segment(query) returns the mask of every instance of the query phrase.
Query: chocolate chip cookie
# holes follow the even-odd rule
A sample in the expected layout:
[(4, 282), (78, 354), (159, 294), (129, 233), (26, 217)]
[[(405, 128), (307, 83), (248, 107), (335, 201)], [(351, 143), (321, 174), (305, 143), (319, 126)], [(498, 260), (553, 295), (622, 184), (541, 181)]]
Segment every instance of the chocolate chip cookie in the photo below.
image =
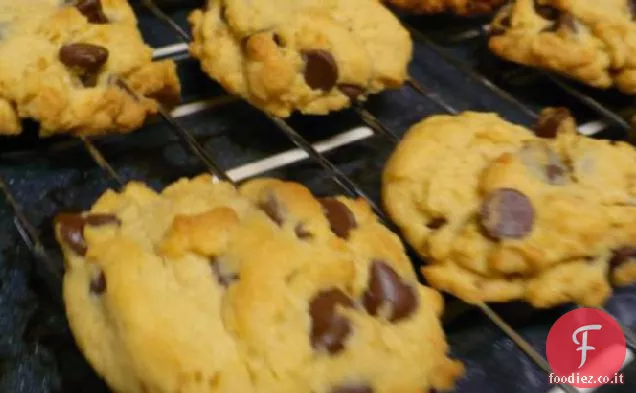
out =
[(451, 12), (463, 16), (473, 16), (486, 14), (492, 12), (507, 0), (385, 0), (387, 4), (391, 4), (401, 9), (417, 13), (434, 13)]
[[(48, 136), (60, 133), (80, 135), (93, 135), (112, 131), (127, 132), (139, 127), (148, 116), (156, 113), (159, 103), (173, 105), (178, 101), (180, 89), (175, 70), (175, 64), (171, 61), (152, 62), (152, 50), (145, 45), (136, 26), (136, 18), (126, 0), (79, 0), (75, 1), (35, 0), (24, 1), (0, 0), (0, 64), (0, 134), (19, 134), (22, 130), (21, 119), (30, 118), (39, 122), (41, 136)], [(141, 96), (139, 102), (115, 84), (118, 77)]]
[(208, 0), (206, 10), (196, 10), (190, 17), (194, 39), (191, 48), (192, 55), (201, 60), (203, 70), (216, 80), (230, 93), (240, 95), (254, 105), (275, 116), (286, 117), (296, 110), (306, 114), (321, 115), (350, 106), (354, 102), (385, 89), (398, 87), (404, 82), (412, 51), (410, 36), (394, 15), (376, 0), (352, 0), (308, 1), (284, 0), (273, 2), (266, 0)]
[(501, 9), (490, 27), (490, 48), (496, 54), (508, 60), (526, 65), (550, 70), (597, 88), (608, 88), (614, 86), (623, 92), (629, 94), (636, 94), (636, 42), (635, 3), (631, 0), (616, 0), (598, 1), (576, 0), (569, 1), (551, 0), (515, 0)]
[(129, 393), (154, 392), (300, 393), (393, 392), (418, 393), (450, 388), (464, 367), (447, 357), (447, 346), (439, 319), (443, 305), (440, 293), (419, 284), (398, 237), (381, 225), (365, 202), (341, 197), (316, 198), (302, 185), (270, 179), (250, 180), (237, 189), (226, 183), (216, 183), (207, 174), (190, 180), (182, 179), (159, 193), (140, 183), (131, 183), (120, 193), (107, 191), (87, 213), (58, 215), (54, 226), (65, 256), (64, 298), (69, 322), (78, 343), (89, 361), (115, 391)]
[(389, 160), (383, 176), (383, 198), (387, 211), (416, 250), (430, 262), (423, 269), (423, 274), (432, 286), (455, 295), (469, 302), (526, 300), (537, 307), (548, 307), (572, 301), (587, 306), (601, 306), (611, 293), (611, 284), (622, 285), (636, 281), (636, 254), (632, 245), (636, 244), (636, 151), (628, 144), (589, 139), (578, 134), (573, 120), (566, 109), (549, 109), (544, 111), (533, 132), (510, 123), (492, 114), (466, 113), (456, 116), (438, 116), (424, 120), (412, 128)]

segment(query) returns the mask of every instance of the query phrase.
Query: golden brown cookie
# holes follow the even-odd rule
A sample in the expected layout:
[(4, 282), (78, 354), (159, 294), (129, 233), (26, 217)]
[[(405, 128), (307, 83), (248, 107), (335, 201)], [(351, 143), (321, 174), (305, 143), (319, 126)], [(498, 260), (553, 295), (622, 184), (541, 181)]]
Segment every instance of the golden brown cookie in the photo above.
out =
[(600, 1), (578, 0), (516, 0), (502, 8), (492, 23), (490, 30), (490, 48), (496, 54), (510, 61), (534, 67), (550, 70), (597, 88), (608, 88), (614, 86), (623, 92), (629, 94), (636, 94), (636, 25), (634, 21), (636, 9), (632, 0), (608, 0)]
[(423, 13), (430, 14), (435, 13), (450, 12), (465, 16), (471, 16), (487, 14), (495, 10), (507, 0), (385, 0), (386, 3), (393, 5), (401, 9), (417, 13)]
[(627, 144), (589, 139), (578, 134), (573, 120), (566, 111), (552, 109), (544, 112), (534, 134), (491, 114), (465, 113), (458, 116), (438, 116), (424, 120), (412, 128), (394, 153), (386, 167), (383, 179), (383, 198), (387, 211), (416, 250), (430, 262), (422, 271), (431, 285), (473, 303), (495, 301), (525, 300), (537, 307), (547, 307), (567, 302), (574, 302), (588, 306), (601, 306), (611, 292), (611, 284), (621, 285), (636, 281), (636, 174), (636, 150)]
[(196, 10), (190, 17), (194, 39), (191, 49), (193, 56), (200, 59), (203, 70), (222, 85), (228, 92), (241, 96), (257, 107), (273, 115), (285, 117), (296, 111), (308, 114), (321, 115), (348, 107), (356, 100), (364, 100), (368, 95), (400, 86), (407, 78), (407, 66), (411, 58), (412, 44), (408, 33), (393, 14), (376, 0), (308, 0), (300, 2), (296, 0), (208, 0), (206, 10)]
[(464, 368), (446, 356), (448, 349), (439, 319), (443, 305), (440, 293), (419, 284), (398, 237), (381, 225), (365, 202), (341, 197), (316, 198), (302, 185), (270, 179), (250, 180), (237, 189), (226, 183), (217, 183), (206, 175), (189, 180), (184, 178), (158, 193), (140, 183), (131, 183), (120, 193), (107, 191), (88, 213), (58, 216), (55, 228), (65, 256), (64, 300), (70, 324), (79, 346), (93, 366), (115, 391), (125, 393), (171, 393), (175, 392), (256, 393), (413, 393), (451, 387)]
[[(126, 0), (83, 0), (62, 2), (57, 0), (30, 0), (26, 1), (0, 0), (0, 104), (0, 134), (18, 134), (22, 131), (21, 119), (30, 118), (39, 122), (41, 136), (65, 133), (80, 135), (94, 135), (112, 131), (127, 132), (140, 127), (147, 117), (157, 112), (159, 102), (170, 105), (178, 102), (180, 89), (173, 61), (152, 62), (152, 50), (145, 45), (137, 28), (136, 18)], [(121, 79), (143, 98), (138, 102), (114, 83), (117, 77)]]

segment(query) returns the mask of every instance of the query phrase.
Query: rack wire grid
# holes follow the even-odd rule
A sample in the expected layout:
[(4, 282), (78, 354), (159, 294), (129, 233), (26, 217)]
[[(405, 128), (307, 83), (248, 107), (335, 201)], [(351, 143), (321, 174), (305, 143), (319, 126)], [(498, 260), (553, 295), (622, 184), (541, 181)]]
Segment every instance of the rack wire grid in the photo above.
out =
[[(383, 222), (395, 229), (378, 206), (379, 173), (383, 159), (399, 141), (407, 126), (423, 117), (438, 113), (455, 114), (467, 109), (499, 112), (513, 121), (524, 124), (534, 122), (540, 106), (569, 106), (583, 123), (580, 132), (597, 137), (632, 140), (630, 118), (632, 99), (609, 92), (597, 92), (550, 74), (507, 64), (485, 54), (486, 25), (479, 19), (459, 22), (449, 17), (432, 18), (401, 16), (412, 35), (416, 48), (408, 84), (399, 91), (385, 93), (349, 110), (323, 118), (293, 117), (287, 120), (264, 115), (235, 97), (230, 96), (200, 74), (188, 53), (187, 43), (190, 39), (184, 21), (188, 10), (164, 11), (151, 0), (143, 0), (137, 7), (141, 28), (147, 39), (156, 48), (155, 57), (176, 59), (183, 82), (197, 77), (195, 92), (186, 92), (185, 103), (171, 112), (160, 111), (163, 124), (155, 124), (132, 135), (93, 139), (46, 141), (27, 140), (29, 148), (21, 150), (8, 141), (0, 155), (0, 185), (6, 201), (1, 217), (8, 217), (24, 245), (15, 245), (13, 236), (0, 239), (6, 265), (24, 262), (26, 248), (36, 262), (27, 269), (36, 278), (36, 295), (45, 297), (31, 317), (18, 321), (20, 338), (34, 345), (29, 353), (34, 356), (63, 337), (69, 337), (64, 320), (43, 320), (59, 314), (45, 311), (60, 308), (61, 262), (50, 228), (50, 218), (59, 208), (73, 209), (86, 208), (79, 201), (92, 201), (107, 187), (119, 189), (132, 179), (147, 180), (158, 189), (178, 178), (207, 170), (220, 180), (236, 183), (259, 174), (302, 179), (311, 188), (366, 199)], [(479, 379), (485, 363), (471, 363), (470, 354), (502, 333), (510, 339), (499, 343), (519, 360), (511, 366), (502, 361), (495, 341), (489, 354), (493, 359), (480, 391), (504, 392), (496, 381), (505, 378), (513, 380), (502, 384), (518, 392), (547, 391), (547, 375), (551, 370), (541, 350), (547, 330), (529, 339), (515, 330), (535, 319), (536, 311), (519, 304), (492, 306), (483, 303), (474, 308), (451, 299), (444, 319), (448, 330), (465, 322), (477, 323), (476, 310), (489, 320), (499, 332), (483, 328), (478, 339), (458, 356), (468, 365), (468, 379)], [(26, 308), (33, 295), (24, 281), (3, 271), (0, 276), (0, 304), (7, 295)], [(65, 391), (80, 391), (84, 379), (94, 382), (95, 376), (86, 370), (81, 377), (46, 382)], [(346, 159), (344, 165), (356, 166), (346, 170), (327, 156), (344, 149), (346, 157), (363, 153), (367, 157), (361, 165)], [(91, 160), (105, 177), (72, 173), (71, 168)], [(158, 142), (161, 154), (144, 155), (144, 168), (131, 171), (125, 163), (139, 159), (136, 148), (156, 152)], [(636, 318), (622, 324), (629, 349), (636, 349), (636, 334), (631, 330)], [(539, 369), (541, 381), (526, 381), (519, 387), (519, 370)], [(236, 158), (249, 155), (251, 162), (226, 170), (212, 154), (212, 149), (230, 166), (246, 160)], [(251, 146), (293, 147), (272, 155), (269, 147), (255, 154)], [(620, 302), (613, 307), (610, 299), (609, 312), (624, 320), (626, 315)], [(571, 307), (565, 306), (545, 313), (552, 322)], [(465, 336), (449, 334), (452, 349), (460, 347)], [(87, 368), (81, 361), (57, 366), (63, 375), (65, 367)], [(239, 139), (238, 149), (223, 139), (230, 131), (235, 141)], [(571, 393), (579, 391), (569, 385), (558, 385), (558, 389)], [(240, 129), (259, 127), (258, 132), (244, 133)], [(458, 391), (467, 391), (471, 385), (459, 383)], [(332, 182), (327, 188), (315, 185), (327, 180)], [(122, 88), (135, 95), (122, 81), (117, 81)], [(55, 161), (55, 168), (48, 173), (46, 167)], [(153, 143), (149, 145), (146, 139), (151, 130)], [(119, 157), (117, 161), (106, 159), (108, 155)], [(351, 178), (363, 179), (366, 187)], [(627, 293), (618, 289), (615, 298)], [(0, 361), (4, 349), (0, 340)], [(506, 315), (517, 322), (506, 322)], [(450, 30), (439, 26), (458, 26)], [(41, 201), (53, 198), (53, 204)], [(300, 168), (300, 175), (290, 168)], [(492, 371), (502, 373), (498, 379)], [(337, 130), (328, 130), (338, 123)], [(417, 264), (421, 262), (410, 252)], [(222, 131), (207, 132), (208, 128)], [(50, 176), (38, 177), (43, 172)]]

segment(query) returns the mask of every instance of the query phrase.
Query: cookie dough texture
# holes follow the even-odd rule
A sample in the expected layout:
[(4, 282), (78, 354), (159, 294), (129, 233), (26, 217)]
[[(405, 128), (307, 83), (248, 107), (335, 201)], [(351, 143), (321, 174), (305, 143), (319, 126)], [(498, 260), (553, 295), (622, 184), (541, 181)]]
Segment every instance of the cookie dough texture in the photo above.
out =
[(439, 116), (425, 119), (410, 130), (388, 162), (383, 177), (383, 200), (389, 214), (398, 225), (409, 242), (429, 263), (422, 269), (427, 281), (433, 286), (473, 303), (525, 300), (537, 307), (547, 307), (569, 302), (590, 306), (601, 306), (610, 294), (612, 285), (624, 285), (636, 281), (636, 225), (636, 152), (628, 144), (589, 139), (579, 135), (573, 119), (562, 109), (550, 109), (543, 113), (535, 134), (491, 114), (465, 113), (455, 117)]
[(200, 60), (204, 71), (217, 81), (229, 92), (243, 97), (257, 107), (275, 116), (285, 117), (297, 110), (306, 114), (321, 115), (350, 106), (355, 100), (364, 100), (367, 95), (400, 86), (407, 78), (407, 66), (411, 58), (412, 44), (408, 32), (400, 24), (396, 17), (377, 0), (281, 0), (274, 2), (266, 0), (208, 0), (206, 9), (193, 12), (190, 17), (194, 39), (191, 48), (192, 55)]
[(430, 14), (434, 13), (451, 12), (463, 16), (471, 16), (487, 14), (495, 10), (507, 0), (386, 0), (386, 3), (393, 5), (401, 9), (417, 13), (423, 13)]
[(207, 175), (188, 180), (181, 180), (158, 193), (139, 183), (130, 183), (120, 194), (109, 190), (84, 215), (62, 215), (57, 218), (56, 231), (65, 255), (64, 296), (68, 318), (76, 340), (91, 364), (116, 392), (136, 393), (167, 392), (352, 393), (417, 393), (449, 388), (464, 368), (446, 356), (447, 348), (439, 319), (443, 305), (440, 293), (419, 284), (397, 236), (382, 226), (364, 201), (341, 198), (316, 199), (304, 186), (270, 179), (251, 180), (237, 189), (226, 183), (216, 183)]
[(599, 1), (577, 0), (516, 0), (502, 8), (491, 26), (490, 48), (496, 54), (510, 61), (556, 72), (597, 88), (608, 88), (613, 86), (628, 94), (636, 94), (636, 25), (634, 21), (636, 9), (632, 0), (609, 0)]
[[(126, 0), (83, 0), (78, 1), (42, 0), (17, 1), (13, 0), (0, 0), (0, 104), (0, 134), (21, 134), (21, 119), (30, 118), (39, 122), (41, 135), (48, 136), (59, 133), (82, 135), (93, 135), (112, 131), (127, 132), (139, 127), (147, 117), (157, 111), (159, 101), (172, 105), (178, 100), (180, 88), (173, 61), (152, 62), (152, 50), (145, 45), (136, 26), (136, 18)], [(113, 83), (117, 75), (138, 94), (144, 96), (139, 102)]]

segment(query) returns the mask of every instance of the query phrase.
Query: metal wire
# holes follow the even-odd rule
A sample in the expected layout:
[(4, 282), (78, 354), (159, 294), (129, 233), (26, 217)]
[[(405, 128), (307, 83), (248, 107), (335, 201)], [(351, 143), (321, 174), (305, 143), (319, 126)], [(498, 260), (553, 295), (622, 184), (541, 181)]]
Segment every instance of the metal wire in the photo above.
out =
[(363, 107), (359, 105), (355, 105), (354, 109), (364, 123), (377, 133), (380, 134), (395, 144), (396, 144), (400, 141), (400, 137), (394, 132), (390, 129), (384, 125), (374, 116), (370, 113)]
[[(559, 76), (544, 70), (535, 70), (538, 74), (547, 78), (559, 88), (605, 118), (618, 125), (629, 133), (633, 127), (621, 116), (597, 100), (570, 85), (570, 83), (565, 81)], [(486, 37), (487, 33), (487, 27), (482, 27), (481, 32), (482, 37)]]
[(104, 171), (108, 173), (110, 177), (114, 179), (120, 188), (124, 185), (124, 182), (117, 172), (111, 166), (104, 157), (100, 150), (86, 137), (82, 136), (81, 139), (83, 142), (86, 149), (93, 159)]
[(449, 105), (440, 98), (437, 94), (426, 89), (417, 81), (414, 78), (410, 77), (407, 80), (407, 84), (413, 89), (421, 95), (425, 97), (431, 101), (435, 104), (441, 109), (450, 114), (454, 114), (455, 115), (459, 113), (456, 109)]
[[(192, 134), (178, 123), (164, 108), (159, 105), (158, 112), (163, 119), (169, 124), (171, 128), (184, 144), (193, 152), (212, 174), (221, 180), (234, 184), (233, 180), (226, 173), (214, 160)], [(116, 84), (137, 100), (141, 100), (137, 93), (133, 90), (120, 78), (116, 78)]]
[(142, 4), (156, 17), (165, 23), (169, 25), (172, 29), (176, 31), (181, 38), (186, 43), (191, 41), (190, 35), (178, 25), (175, 21), (162, 11), (160, 7), (156, 5), (154, 1), (150, 0), (141, 0)]
[(625, 119), (602, 104), (598, 101), (571, 86), (560, 78), (554, 75), (544, 71), (537, 71), (541, 74), (545, 76), (565, 92), (574, 97), (599, 114), (609, 120), (626, 130), (630, 130), (632, 128)]
[(406, 25), (412, 36), (419, 42), (425, 45), (448, 63), (463, 73), (487, 88), (496, 94), (501, 98), (515, 106), (528, 116), (535, 118), (539, 115), (538, 114), (520, 101), (511, 94), (496, 85), (487, 78), (452, 56), (448, 55), (445, 51), (420, 31), (408, 25)]
[(324, 155), (319, 152), (304, 138), (292, 127), (281, 118), (267, 115), (272, 121), (294, 144), (306, 152), (309, 156), (326, 170), (337, 184), (346, 192), (351, 196), (355, 196), (360, 197), (366, 200), (380, 219), (386, 222), (388, 220), (383, 212), (371, 198), (367, 196), (365, 192), (345, 175), (343, 172), (327, 159)]
[[(483, 302), (479, 304), (477, 304), (478, 308), (502, 331), (536, 364), (547, 374), (553, 373), (546, 359), (542, 356), (524, 339), (491, 308)], [(566, 384), (557, 385), (567, 393), (578, 393), (578, 390), (571, 386)]]
[[(636, 350), (636, 333), (633, 331), (628, 327), (619, 321), (617, 319), (616, 321), (622, 329), (624, 333), (627, 347), (632, 348), (630, 349)], [(605, 309), (601, 307), (595, 307), (599, 310), (609, 314), (609, 312)]]
[[(23, 210), (7, 184), (0, 176), (0, 188), (6, 200), (14, 212), (14, 224), (19, 235), (36, 260), (42, 262), (48, 273), (59, 283), (62, 278), (62, 272), (58, 265), (54, 260), (47, 252), (40, 239), (38, 232), (26, 217)], [(56, 294), (58, 289), (49, 288), (54, 290)], [(49, 280), (46, 284), (50, 284)]]

